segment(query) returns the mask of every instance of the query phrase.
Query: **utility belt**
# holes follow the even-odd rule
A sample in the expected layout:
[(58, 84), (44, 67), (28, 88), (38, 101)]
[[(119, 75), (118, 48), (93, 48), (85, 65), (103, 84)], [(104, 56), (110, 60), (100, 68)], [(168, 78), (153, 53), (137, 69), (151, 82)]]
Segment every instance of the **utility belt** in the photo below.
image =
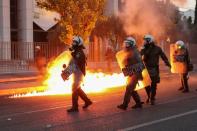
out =
[(185, 62), (185, 55), (175, 55), (173, 56), (174, 58), (174, 62)]
[(122, 71), (125, 77), (126, 76), (130, 76), (137, 73), (141, 73), (143, 70), (144, 68), (145, 70), (145, 67), (143, 63), (137, 63), (137, 64), (126, 66), (126, 67), (122, 69)]

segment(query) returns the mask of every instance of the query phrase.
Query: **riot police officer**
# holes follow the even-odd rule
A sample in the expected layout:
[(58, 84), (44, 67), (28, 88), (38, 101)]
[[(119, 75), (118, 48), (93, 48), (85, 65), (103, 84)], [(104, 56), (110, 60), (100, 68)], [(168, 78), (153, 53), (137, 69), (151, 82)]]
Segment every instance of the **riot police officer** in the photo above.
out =
[(74, 78), (74, 82), (72, 86), (72, 108), (67, 110), (67, 112), (78, 112), (78, 97), (82, 97), (81, 98), (85, 103), (85, 105), (83, 107), (84, 109), (88, 107), (92, 104), (92, 102), (87, 96), (83, 90), (82, 90), (80, 86), (86, 73), (86, 57), (83, 51), (85, 48), (83, 44), (83, 39), (79, 36), (74, 36), (72, 43), (72, 47), (68, 49), (73, 53), (71, 53), (73, 60), (73, 61), (76, 66), (74, 67), (78, 68), (73, 72)]
[(140, 97), (135, 89), (139, 79), (142, 79), (142, 68), (139, 67), (139, 71), (138, 68), (134, 73), (132, 70), (128, 70), (130, 69), (136, 65), (141, 65), (143, 64), (141, 58), (140, 53), (137, 49), (136, 46), (136, 42), (134, 38), (130, 37), (128, 37), (124, 42), (124, 51), (129, 54), (129, 52), (133, 55), (125, 55), (126, 58), (124, 58), (126, 62), (126, 67), (122, 69), (124, 75), (127, 76), (127, 84), (125, 93), (123, 102), (122, 104), (117, 106), (119, 109), (126, 110), (130, 101), (131, 96), (132, 96), (136, 104), (133, 106), (131, 107), (134, 109), (138, 108), (142, 108), (142, 104), (140, 98)]
[(146, 68), (147, 68), (152, 81), (151, 86), (149, 86), (145, 88), (148, 96), (147, 103), (151, 102), (151, 105), (153, 105), (155, 104), (155, 100), (157, 85), (160, 81), (159, 68), (159, 58), (161, 57), (163, 61), (164, 61), (167, 66), (171, 68), (171, 66), (168, 60), (168, 59), (165, 54), (160, 47), (155, 44), (154, 39), (152, 35), (145, 35), (144, 38), (144, 43), (143, 47), (141, 51), (142, 58), (145, 64)]
[(192, 70), (193, 66), (192, 68), (192, 64), (190, 64), (190, 60), (189, 53), (183, 41), (180, 40), (176, 42), (175, 45), (176, 50), (174, 55), (178, 56), (180, 58), (176, 59), (179, 61), (177, 62), (185, 63), (182, 65), (184, 65), (186, 70), (185, 70), (184, 74), (183, 72), (181, 73), (179, 73), (181, 78), (181, 82), (182, 86), (178, 89), (181, 91), (184, 93), (185, 93), (189, 92), (188, 79), (188, 72)]

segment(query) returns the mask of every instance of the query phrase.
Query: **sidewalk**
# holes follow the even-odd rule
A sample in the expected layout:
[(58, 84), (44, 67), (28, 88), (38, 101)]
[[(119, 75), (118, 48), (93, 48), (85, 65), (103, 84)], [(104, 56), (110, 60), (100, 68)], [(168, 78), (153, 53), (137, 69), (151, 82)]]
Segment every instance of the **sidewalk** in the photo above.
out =
[(38, 80), (39, 76), (40, 77), (38, 73), (36, 72), (28, 72), (26, 73), (14, 73), (0, 74), (0, 83), (14, 82), (25, 81)]
[(10, 74), (12, 73), (6, 74), (0, 74), (0, 96), (6, 96), (15, 94), (19, 94), (24, 93), (36, 91), (43, 91), (44, 89), (44, 87), (42, 87), (42, 82), (38, 80), (42, 77), (40, 76), (39, 76), (37, 72), (28, 72), (26, 73), (16, 73)]

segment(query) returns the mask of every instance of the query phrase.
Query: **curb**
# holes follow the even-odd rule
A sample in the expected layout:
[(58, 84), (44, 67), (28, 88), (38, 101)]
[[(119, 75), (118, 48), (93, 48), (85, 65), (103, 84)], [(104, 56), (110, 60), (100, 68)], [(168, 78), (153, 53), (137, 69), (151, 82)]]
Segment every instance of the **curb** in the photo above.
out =
[(37, 80), (40, 78), (42, 78), (42, 76), (28, 76), (26, 77), (18, 77), (8, 78), (10, 77), (0, 79), (0, 83), (14, 82), (20, 81), (24, 81)]
[(9, 82), (23, 81), (34, 80), (36, 80), (40, 77), (24, 77), (20, 78), (5, 78), (7, 79), (3, 78), (5, 79), (0, 79), (0, 83)]

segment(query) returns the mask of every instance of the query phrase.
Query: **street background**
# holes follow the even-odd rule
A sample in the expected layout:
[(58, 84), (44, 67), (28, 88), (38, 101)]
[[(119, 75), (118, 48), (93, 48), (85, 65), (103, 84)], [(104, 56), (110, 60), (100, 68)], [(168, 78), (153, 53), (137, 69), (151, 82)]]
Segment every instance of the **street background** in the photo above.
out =
[[(195, 66), (195, 70), (191, 73), (189, 78), (190, 92), (186, 94), (179, 92), (178, 89), (181, 85), (180, 80), (178, 75), (172, 74), (170, 73), (168, 68), (161, 64), (161, 82), (158, 87), (158, 91), (156, 99), (156, 106), (144, 105), (143, 109), (133, 110), (130, 108), (133, 103), (134, 105), (133, 99), (127, 111), (120, 111), (116, 106), (122, 102), (125, 89), (125, 87), (121, 87), (110, 89), (100, 93), (92, 93), (88, 94), (94, 103), (90, 108), (86, 110), (80, 109), (79, 113), (74, 113), (68, 114), (65, 110), (71, 107), (71, 95), (51, 96), (30, 97), (24, 98), (11, 98), (8, 96), (18, 93), (30, 92), (35, 90), (43, 83), (39, 80), (39, 76), (36, 72), (28, 73), (2, 74), (0, 77), (0, 95), (1, 93), (0, 102), (0, 129), (6, 131), (8, 130), (13, 131), (30, 130), (34, 131), (43, 130), (49, 130), (65, 131), (80, 130), (84, 131), (91, 130), (117, 130), (122, 129), (126, 130), (147, 131), (159, 131), (157, 130), (166, 131), (178, 131), (182, 130), (193, 131), (197, 130), (197, 90), (197, 80), (196, 65), (197, 61), (195, 53), (196, 48), (189, 46), (192, 62)], [(139, 91), (143, 101), (146, 101), (146, 94), (144, 89)], [(80, 100), (80, 106), (84, 105)]]

